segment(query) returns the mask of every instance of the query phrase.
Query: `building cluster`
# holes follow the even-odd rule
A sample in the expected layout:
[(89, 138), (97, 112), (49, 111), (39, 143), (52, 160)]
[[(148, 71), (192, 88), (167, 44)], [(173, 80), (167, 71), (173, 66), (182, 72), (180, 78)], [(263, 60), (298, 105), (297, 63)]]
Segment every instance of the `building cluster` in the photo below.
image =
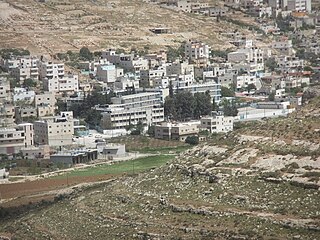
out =
[[(214, 57), (209, 46), (203, 42), (195, 40), (189, 40), (184, 43), (184, 57), (169, 62), (165, 51), (140, 56), (135, 53), (121, 53), (113, 49), (108, 49), (101, 52), (101, 57), (92, 61), (78, 62), (82, 77), (89, 80), (81, 82), (78, 75), (66, 72), (64, 63), (47, 60), (42, 57), (30, 56), (19, 56), (0, 60), (0, 67), (8, 73), (0, 76), (0, 154), (16, 154), (20, 152), (31, 158), (47, 156), (51, 147), (60, 148), (71, 145), (75, 131), (87, 132), (86, 127), (79, 124), (79, 120), (73, 118), (73, 111), (57, 112), (58, 101), (66, 104), (67, 108), (83, 103), (94, 86), (99, 86), (102, 94), (113, 94), (108, 104), (99, 104), (93, 107), (101, 116), (100, 129), (105, 130), (124, 130), (131, 126), (140, 123), (146, 126), (156, 125), (155, 138), (185, 141), (186, 137), (197, 135), (204, 130), (211, 133), (232, 131), (234, 121), (247, 118), (247, 112), (241, 117), (226, 117), (221, 115), (201, 116), (197, 122), (180, 123), (171, 121), (165, 116), (164, 105), (167, 97), (174, 92), (208, 93), (215, 104), (221, 103), (221, 88), (230, 88), (240, 96), (262, 99), (268, 97), (270, 93), (275, 92), (274, 104), (258, 104), (256, 108), (293, 108), (301, 105), (301, 96), (289, 96), (290, 89), (301, 88), (310, 85), (310, 71), (304, 71), (306, 62), (298, 56), (291, 40), (283, 36), (275, 37), (271, 45), (261, 47), (253, 40), (243, 36), (238, 32), (225, 32), (234, 46), (231, 51), (226, 52), (226, 59)], [(160, 2), (185, 12), (206, 14), (210, 16), (224, 16), (229, 8), (210, 7), (207, 3), (192, 1), (173, 0)], [(269, 2), (265, 10), (259, 10), (260, 17), (261, 13), (269, 15), (274, 11), (310, 11), (309, 3), (305, 2), (302, 10), (302, 0), (299, 8), (288, 0), (284, 7), (283, 2)], [(248, 9), (265, 6), (265, 1), (235, 1), (225, 3), (233, 7), (237, 4)], [(299, 44), (310, 47), (315, 53), (319, 52), (316, 37), (309, 41), (301, 37)], [(69, 162), (86, 161), (83, 153), (70, 154)]]
[(198, 121), (182, 122), (178, 123), (172, 122), (163, 122), (155, 126), (155, 138), (159, 139), (168, 140), (172, 140), (185, 141), (189, 137), (195, 136), (199, 137), (199, 140), (205, 140), (205, 135), (199, 134), (203, 131), (209, 133), (226, 133), (233, 130), (234, 117), (227, 117), (220, 113), (221, 114), (214, 114), (211, 116), (204, 116)]

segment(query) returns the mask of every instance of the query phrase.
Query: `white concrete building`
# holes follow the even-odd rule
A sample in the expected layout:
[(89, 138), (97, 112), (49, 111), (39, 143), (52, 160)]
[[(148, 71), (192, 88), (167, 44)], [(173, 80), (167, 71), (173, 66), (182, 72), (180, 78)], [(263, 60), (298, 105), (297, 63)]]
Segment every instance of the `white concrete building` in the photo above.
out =
[(15, 116), (15, 110), (14, 106), (10, 103), (5, 103), (7, 102), (1, 103), (0, 101), (0, 126), (4, 126), (5, 127), (13, 125)]
[(140, 77), (141, 81), (147, 85), (148, 86), (152, 86), (153, 82), (152, 80), (156, 78), (162, 78), (166, 76), (166, 67), (162, 66), (158, 67), (153, 69), (143, 70), (140, 71)]
[(202, 117), (200, 121), (200, 129), (204, 130), (208, 130), (211, 133), (225, 133), (231, 131), (233, 131), (234, 117), (227, 117), (222, 115), (219, 115), (215, 116), (210, 116)]
[(124, 129), (131, 124), (136, 125), (140, 120), (143, 124), (150, 125), (154, 123), (160, 122), (164, 120), (164, 110), (161, 104), (161, 96), (159, 92), (144, 92), (140, 93), (112, 98), (112, 105), (102, 106), (97, 106), (95, 109), (102, 112), (102, 120), (101, 122), (104, 129)]
[(11, 71), (11, 75), (21, 83), (23, 83), (23, 81), (30, 78), (30, 79), (37, 80), (39, 79), (39, 73), (37, 65), (29, 67), (17, 67), (12, 69)]
[(185, 57), (189, 58), (189, 60), (193, 61), (202, 59), (205, 61), (207, 61), (209, 59), (210, 49), (208, 45), (199, 41), (195, 41), (189, 40), (185, 45)]
[(135, 57), (134, 54), (123, 54), (125, 53), (118, 54), (113, 50), (110, 49), (106, 51), (102, 51), (102, 57), (107, 59), (108, 61), (112, 63), (118, 67), (122, 68), (126, 71), (130, 71), (137, 72), (141, 70), (145, 70), (149, 68), (149, 62), (147, 59), (140, 57)]
[(287, 0), (287, 10), (302, 12), (302, 11), (311, 12), (311, 0)]
[(166, 76), (177, 75), (188, 74), (192, 74), (194, 77), (194, 65), (192, 64), (190, 64), (186, 61), (175, 61), (177, 62), (170, 63), (166, 65)]
[(47, 91), (56, 93), (63, 92), (77, 92), (79, 89), (79, 84), (78, 75), (68, 75), (60, 78), (56, 77), (52, 78), (45, 78), (43, 81), (44, 90)]
[(283, 39), (285, 40), (277, 41), (276, 41), (271, 44), (271, 48), (277, 50), (277, 51), (279, 54), (280, 55), (285, 55), (289, 56), (294, 55), (295, 52), (293, 48), (292, 41), (293, 40)]
[(112, 64), (108, 64), (110, 65), (98, 65), (97, 68), (96, 72), (96, 76), (99, 81), (102, 81), (109, 84), (114, 83), (118, 77), (122, 77), (124, 74), (123, 69), (119, 68)]
[(176, 90), (181, 91), (189, 91), (193, 94), (200, 92), (204, 93), (208, 91), (212, 99), (214, 98), (216, 103), (219, 103), (221, 98), (221, 85), (214, 82), (208, 82), (200, 84), (195, 84), (195, 83), (188, 86), (180, 87)]
[(13, 57), (9, 59), (4, 60), (1, 65), (2, 65), (3, 68), (10, 72), (14, 69), (17, 68), (32, 68), (36, 67), (39, 61), (39, 58), (32, 56), (19, 56), (17, 57)]
[(281, 57), (276, 57), (275, 59), (277, 63), (279, 68), (282, 69), (299, 68), (303, 69), (304, 67), (304, 60), (296, 57), (284, 56), (279, 56)]
[(56, 63), (49, 61), (41, 61), (38, 63), (39, 71), (39, 76), (41, 80), (48, 79), (56, 79), (63, 78), (64, 74), (65, 74), (64, 67), (64, 63)]
[(14, 154), (19, 152), (21, 148), (26, 147), (33, 146), (34, 144), (34, 131), (33, 124), (29, 123), (24, 123), (11, 128), (0, 128), (0, 153), (5, 154)]
[(3, 101), (9, 101), (11, 99), (10, 86), (10, 82), (6, 77), (2, 76), (0, 76), (0, 102)]
[(130, 88), (138, 89), (139, 87), (139, 80), (131, 79), (130, 79), (126, 77), (120, 77), (115, 81), (114, 86), (114, 88), (119, 90), (125, 90), (129, 87)]
[(63, 113), (61, 113), (60, 116), (50, 117), (45, 117), (38, 121), (35, 121), (34, 123), (35, 143), (42, 145), (44, 144), (57, 147), (59, 146), (72, 145), (72, 138), (74, 133), (74, 129), (73, 118), (67, 116)]
[(252, 48), (247, 48), (239, 49), (235, 52), (228, 53), (228, 61), (231, 62), (239, 62), (256, 63), (263, 63), (264, 59), (264, 52), (262, 49), (255, 47), (250, 47)]
[(249, 86), (247, 85), (253, 84), (257, 87), (258, 84), (257, 83), (258, 80), (256, 76), (255, 75), (251, 75), (245, 74), (244, 75), (240, 75), (236, 77), (236, 87), (238, 91), (242, 88), (246, 88)]
[(202, 9), (210, 7), (208, 6), (210, 5), (206, 2), (203, 2), (187, 0), (178, 0), (176, 3), (176, 9), (179, 11), (181, 11), (189, 13), (197, 13)]
[(30, 91), (24, 88), (20, 88), (16, 87), (14, 90), (13, 100), (15, 103), (19, 101), (22, 101), (26, 103), (27, 104), (32, 104), (34, 100), (35, 96), (35, 92), (34, 91)]
[(185, 141), (187, 137), (192, 136), (198, 136), (199, 132), (199, 126), (200, 122), (198, 121), (192, 121), (194, 122), (173, 123), (167, 122), (163, 122), (155, 126), (155, 138), (159, 139), (168, 140), (174, 140)]
[(57, 102), (55, 96), (52, 92), (43, 92), (45, 93), (37, 94), (36, 93), (35, 100), (35, 106), (44, 105), (46, 105), (55, 106), (56, 102)]

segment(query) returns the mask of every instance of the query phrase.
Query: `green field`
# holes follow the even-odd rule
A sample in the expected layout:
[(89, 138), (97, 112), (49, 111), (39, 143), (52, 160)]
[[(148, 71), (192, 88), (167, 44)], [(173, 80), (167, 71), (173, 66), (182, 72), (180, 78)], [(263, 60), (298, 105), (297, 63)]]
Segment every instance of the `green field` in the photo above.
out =
[[(115, 163), (111, 165), (107, 164), (100, 165), (79, 170), (75, 170), (69, 173), (68, 174), (68, 177), (80, 177), (93, 176), (109, 174), (115, 174), (129, 173), (129, 174), (141, 172), (153, 168), (158, 167), (163, 165), (174, 158), (174, 155), (158, 155), (156, 156), (151, 156), (139, 158), (134, 160)], [(67, 175), (66, 175), (54, 177), (57, 178), (65, 178)]]

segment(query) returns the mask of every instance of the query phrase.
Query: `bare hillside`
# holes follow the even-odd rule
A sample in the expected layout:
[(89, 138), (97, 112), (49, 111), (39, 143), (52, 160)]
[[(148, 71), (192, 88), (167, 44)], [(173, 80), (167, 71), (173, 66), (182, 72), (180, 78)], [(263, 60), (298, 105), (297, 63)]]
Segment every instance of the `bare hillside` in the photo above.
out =
[[(17, 47), (27, 48), (35, 54), (65, 52), (69, 50), (78, 50), (83, 46), (87, 46), (94, 50), (109, 47), (113, 47), (129, 49), (133, 47), (140, 48), (147, 46), (154, 51), (168, 45), (178, 45), (182, 41), (193, 38), (208, 42), (212, 47), (220, 49), (230, 47), (226, 42), (226, 38), (221, 35), (221, 32), (238, 30), (248, 35), (249, 31), (229, 22), (217, 21), (204, 16), (176, 12), (141, 0), (97, 0), (93, 1), (75, 0), (67, 0), (62, 2), (57, 0), (51, 0), (41, 3), (37, 0), (2, 0), (0, 4), (0, 48)], [(171, 29), (173, 34), (156, 35), (148, 30), (155, 27), (166, 27)]]

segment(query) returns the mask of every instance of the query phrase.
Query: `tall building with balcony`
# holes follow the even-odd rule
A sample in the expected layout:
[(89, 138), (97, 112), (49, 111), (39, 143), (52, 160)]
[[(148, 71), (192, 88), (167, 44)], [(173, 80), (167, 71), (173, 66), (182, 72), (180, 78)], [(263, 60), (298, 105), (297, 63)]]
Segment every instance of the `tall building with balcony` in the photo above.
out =
[(44, 62), (45, 61), (40, 61), (38, 65), (39, 69), (39, 76), (41, 80), (48, 79), (58, 78), (62, 78), (63, 77), (65, 73), (64, 68), (64, 63), (55, 63), (50, 61)]
[(204, 93), (208, 91), (212, 100), (213, 98), (215, 101), (215, 103), (219, 103), (221, 99), (221, 84), (214, 81), (210, 82), (200, 83), (194, 83), (190, 85), (186, 86), (182, 86), (178, 88), (177, 87), (177, 91), (190, 91), (193, 95), (198, 92), (200, 93)]
[(200, 66), (206, 66), (207, 63), (209, 58), (210, 50), (209, 46), (206, 44), (199, 41), (197, 41), (189, 40), (185, 45), (185, 57), (189, 59), (192, 62)]
[(113, 104), (105, 106), (100, 106), (96, 107), (96, 110), (101, 111), (102, 117), (101, 124), (104, 129), (124, 129), (130, 125), (136, 125), (139, 121), (146, 125), (150, 125), (156, 123), (164, 121), (164, 110), (161, 103), (161, 94), (158, 92), (144, 92), (120, 97), (112, 98), (112, 102)]

